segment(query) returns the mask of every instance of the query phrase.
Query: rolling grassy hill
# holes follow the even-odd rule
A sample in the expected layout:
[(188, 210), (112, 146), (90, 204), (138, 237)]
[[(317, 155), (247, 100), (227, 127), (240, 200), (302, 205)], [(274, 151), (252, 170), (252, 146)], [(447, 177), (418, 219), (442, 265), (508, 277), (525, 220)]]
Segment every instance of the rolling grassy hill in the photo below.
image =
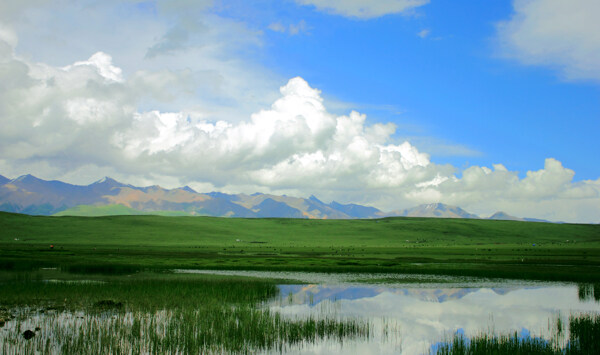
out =
[(18, 268), (24, 265), (64, 266), (107, 265), (123, 265), (154, 268), (199, 268), (288, 270), (405, 272), (570, 280), (598, 280), (600, 275), (600, 225), (534, 223), (530, 222), (458, 219), (408, 218), (389, 218), (370, 220), (239, 219), (206, 217), (114, 216), (106, 217), (50, 217), (0, 213), (0, 253), (5, 268)]

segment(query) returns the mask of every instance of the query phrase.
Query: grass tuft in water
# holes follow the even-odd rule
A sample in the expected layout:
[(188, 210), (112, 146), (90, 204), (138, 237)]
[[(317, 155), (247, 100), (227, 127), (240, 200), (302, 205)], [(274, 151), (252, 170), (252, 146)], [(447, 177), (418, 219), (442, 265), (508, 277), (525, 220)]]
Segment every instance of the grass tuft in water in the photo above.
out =
[[(273, 281), (204, 275), (158, 274), (139, 273), (134, 275), (104, 277), (100, 280), (62, 280), (51, 282), (34, 275), (28, 278), (16, 273), (11, 280), (6, 275), (0, 291), (0, 305), (14, 315), (0, 334), (0, 354), (198, 354), (223, 353), (244, 354), (270, 350), (282, 351), (291, 347), (327, 339), (343, 342), (351, 338), (370, 338), (371, 325), (365, 321), (328, 318), (289, 319), (260, 305), (279, 293)], [(21, 335), (26, 329), (35, 330), (34, 338), (27, 340)], [(65, 275), (56, 270), (53, 276), (58, 279)]]
[(469, 339), (460, 334), (456, 334), (451, 341), (440, 344), (437, 348), (436, 355), (454, 355), (503, 354), (510, 354), (514, 355), (525, 354), (553, 355), (564, 354), (568, 355), (591, 354), (597, 354), (600, 343), (600, 314), (584, 314), (569, 317), (569, 339), (564, 347), (559, 346), (562, 329), (560, 318), (557, 319), (557, 332), (555, 338), (548, 340), (542, 338), (520, 337), (516, 332), (510, 335), (494, 335), (482, 334)]
[(569, 326), (570, 332), (569, 343), (566, 350), (566, 354), (593, 354), (598, 353), (600, 346), (600, 314), (586, 314), (578, 316), (571, 316), (569, 320)]

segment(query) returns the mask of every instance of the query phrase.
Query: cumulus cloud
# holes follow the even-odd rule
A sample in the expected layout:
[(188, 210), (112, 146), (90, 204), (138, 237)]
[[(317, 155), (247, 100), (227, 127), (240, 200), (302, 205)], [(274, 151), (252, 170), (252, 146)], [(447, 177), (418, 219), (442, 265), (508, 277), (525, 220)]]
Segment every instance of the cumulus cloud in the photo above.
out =
[[(257, 61), (256, 52), (263, 44), (263, 33), (249, 24), (231, 17), (221, 16), (222, 12), (212, 7), (210, 1), (72, 1), (59, 1), (25, 0), (3, 5), (14, 17), (5, 20), (0, 7), (0, 37), (5, 38), (10, 45), (6, 50), (17, 48), (17, 54), (31, 62), (45, 63), (57, 67), (62, 67), (84, 59), (99, 51), (109, 54), (122, 71), (121, 76), (128, 79), (137, 74), (140, 82), (145, 76), (152, 76), (153, 81), (164, 80), (169, 72), (177, 75), (183, 86), (178, 88), (172, 80), (167, 91), (154, 89), (158, 83), (147, 88), (154, 92), (138, 103), (139, 110), (188, 111), (214, 119), (241, 120), (273, 102), (278, 94), (277, 89), (283, 79)], [(185, 33), (178, 38), (178, 29)], [(157, 101), (154, 96), (162, 96)]]
[(460, 178), (454, 175), (450, 176), (431, 186), (423, 185), (407, 193), (407, 197), (416, 202), (421, 201), (430, 201), (436, 198), (450, 204), (469, 207), (479, 213), (490, 214), (498, 210), (505, 210), (520, 216), (531, 216), (553, 220), (558, 220), (598, 222), (597, 209), (594, 205), (600, 203), (600, 179), (574, 182), (574, 171), (564, 167), (558, 160), (551, 158), (546, 158), (543, 169), (527, 172), (525, 178), (519, 178), (518, 172), (508, 170), (503, 164), (496, 164), (491, 168), (486, 167), (472, 166), (464, 170)]
[(600, 15), (600, 2), (593, 0), (575, 0), (571, 1), (553, 0), (513, 0), (514, 12), (509, 20), (498, 24), (498, 38), (501, 48), (501, 53), (508, 57), (516, 59), (527, 65), (542, 65), (558, 68), (566, 79), (583, 79), (600, 80), (600, 23), (598, 19)]
[(87, 59), (62, 67), (30, 62), (15, 55), (11, 44), (0, 38), (0, 65), (0, 166), (2, 175), (14, 176), (19, 173), (32, 173), (44, 178), (64, 179), (95, 174), (126, 178), (128, 183), (158, 182), (172, 185), (183, 184), (232, 192), (263, 192), (286, 193), (304, 196), (314, 194), (326, 200), (372, 204), (386, 210), (410, 207), (420, 203), (441, 202), (459, 205), (476, 213), (491, 213), (499, 209), (515, 215), (573, 221), (598, 222), (598, 206), (600, 202), (600, 180), (573, 182), (574, 172), (552, 158), (547, 159), (542, 169), (528, 172), (524, 178), (500, 164), (489, 167), (472, 166), (461, 171), (450, 165), (438, 165), (409, 142), (395, 140), (396, 128), (394, 124), (370, 124), (364, 114), (352, 110), (346, 116), (329, 113), (319, 90), (312, 87), (301, 77), (292, 78), (280, 88), (280, 95), (272, 104), (244, 119), (236, 121), (211, 118), (193, 111), (139, 110), (139, 103), (149, 96), (165, 101), (190, 84), (188, 72), (160, 71), (138, 71), (126, 77), (108, 53), (98, 52)]
[(112, 65), (112, 57), (102, 52), (98, 52), (93, 55), (86, 61), (80, 61), (76, 62), (72, 65), (64, 68), (65, 71), (69, 71), (76, 67), (86, 67), (95, 68), (99, 74), (107, 80), (111, 80), (117, 82), (122, 82), (123, 80), (122, 73), (121, 69)]
[[(146, 161), (170, 161), (198, 180), (209, 180), (216, 184), (238, 184), (250, 182), (256, 185), (283, 189), (298, 188), (307, 189), (316, 185), (329, 190), (333, 185), (355, 188), (372, 182), (376, 185), (388, 180), (399, 181), (406, 179), (410, 170), (420, 166), (425, 167), (430, 163), (427, 155), (420, 153), (407, 142), (397, 145), (390, 143), (390, 136), (396, 131), (392, 124), (366, 125), (365, 116), (353, 111), (347, 116), (334, 116), (327, 111), (318, 90), (311, 88), (305, 80), (298, 77), (292, 79), (280, 90), (282, 96), (270, 108), (256, 113), (247, 121), (234, 124), (224, 121), (213, 122), (195, 119), (184, 113), (147, 112), (135, 115), (131, 129), (119, 133), (112, 141), (131, 159)], [(159, 165), (153, 169), (165, 169)]]
[(380, 17), (385, 15), (406, 13), (411, 10), (429, 3), (429, 0), (381, 0), (377, 1), (363, 0), (296, 0), (297, 3), (304, 5), (313, 5), (317, 10), (352, 18), (368, 19)]

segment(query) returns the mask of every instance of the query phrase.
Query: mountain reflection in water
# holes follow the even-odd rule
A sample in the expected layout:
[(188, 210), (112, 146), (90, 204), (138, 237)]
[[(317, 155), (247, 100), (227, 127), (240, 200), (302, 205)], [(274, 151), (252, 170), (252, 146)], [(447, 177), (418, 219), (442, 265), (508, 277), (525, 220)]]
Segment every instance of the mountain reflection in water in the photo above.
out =
[[(499, 287), (471, 288), (465, 287), (429, 288), (423, 286), (395, 288), (384, 285), (326, 285), (322, 284), (280, 285), (280, 296), (268, 305), (273, 310), (289, 317), (315, 317), (332, 316), (342, 318), (364, 318), (373, 322), (375, 338), (367, 342), (350, 342), (343, 345), (327, 344), (308, 345), (291, 353), (324, 354), (336, 353), (387, 354), (425, 354), (440, 341), (450, 337), (458, 331), (469, 337), (482, 333), (505, 334), (517, 332), (526, 336), (550, 338), (554, 334), (556, 318), (561, 316), (564, 322), (570, 314), (600, 311), (600, 304), (592, 300), (580, 299), (577, 285), (551, 284), (524, 286), (520, 283), (516, 287), (504, 282)], [(390, 330), (395, 333), (390, 338)]]
[[(432, 275), (374, 274), (352, 274), (225, 270), (176, 270), (176, 272), (244, 276), (288, 280), (296, 280), (296, 285), (286, 284), (278, 286), (281, 294), (265, 306), (287, 317), (314, 317), (358, 318), (369, 320), (373, 326), (373, 336), (368, 340), (350, 340), (341, 344), (335, 341), (326, 341), (285, 350), (286, 354), (427, 354), (441, 341), (448, 339), (458, 331), (468, 338), (484, 333), (500, 335), (517, 332), (521, 335), (549, 339), (555, 334), (556, 320), (560, 317), (563, 324), (568, 325), (568, 316), (600, 311), (600, 287), (596, 285), (579, 285), (566, 283), (512, 280), (485, 279)], [(565, 329), (564, 339), (568, 339), (568, 329)]]

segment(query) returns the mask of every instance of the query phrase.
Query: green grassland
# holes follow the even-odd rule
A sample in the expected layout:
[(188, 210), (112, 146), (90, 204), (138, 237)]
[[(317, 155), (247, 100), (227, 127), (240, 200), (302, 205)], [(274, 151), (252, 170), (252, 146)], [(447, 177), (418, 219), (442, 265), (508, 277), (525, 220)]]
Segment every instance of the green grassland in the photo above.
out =
[(592, 282), (600, 281), (600, 225), (566, 224), (461, 219), (389, 218), (374, 220), (236, 219), (230, 218), (139, 216), (76, 217), (47, 217), (0, 213), (0, 268), (17, 270), (42, 266), (66, 268), (77, 271), (109, 271), (148, 268), (155, 269), (170, 268), (284, 270), (428, 273), (456, 275)]
[(123, 205), (116, 204), (112, 205), (104, 205), (100, 206), (88, 205), (80, 205), (54, 214), (54, 216), (105, 216), (128, 215), (149, 215), (172, 216), (190, 216), (190, 214), (184, 211), (155, 211), (149, 212), (137, 210)]

